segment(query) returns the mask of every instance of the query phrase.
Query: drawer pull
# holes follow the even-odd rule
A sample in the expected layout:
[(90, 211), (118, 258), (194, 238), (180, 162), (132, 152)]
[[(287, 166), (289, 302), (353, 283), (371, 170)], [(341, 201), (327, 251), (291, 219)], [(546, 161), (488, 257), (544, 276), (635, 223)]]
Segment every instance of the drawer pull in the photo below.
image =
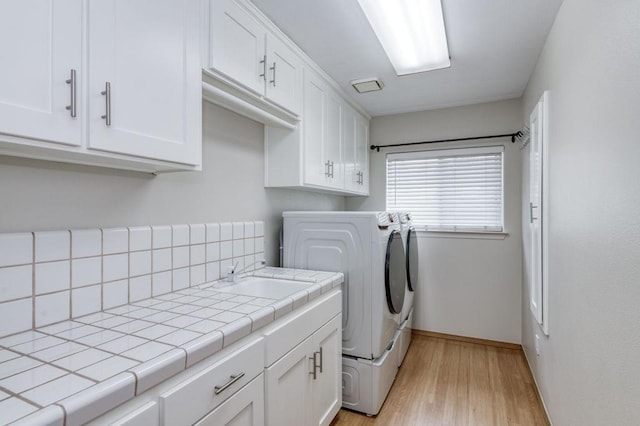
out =
[(230, 380), (228, 382), (221, 386), (215, 386), (214, 389), (214, 393), (217, 395), (221, 393), (231, 386), (236, 382), (242, 378), (245, 374), (246, 373), (242, 372), (239, 374), (230, 376)]
[(314, 352), (312, 357), (309, 357), (309, 360), (313, 361), (312, 366), (313, 369), (311, 373), (310, 371), (309, 374), (313, 376), (313, 380), (316, 380), (317, 378), (317, 370), (316, 372), (317, 366), (317, 352)]

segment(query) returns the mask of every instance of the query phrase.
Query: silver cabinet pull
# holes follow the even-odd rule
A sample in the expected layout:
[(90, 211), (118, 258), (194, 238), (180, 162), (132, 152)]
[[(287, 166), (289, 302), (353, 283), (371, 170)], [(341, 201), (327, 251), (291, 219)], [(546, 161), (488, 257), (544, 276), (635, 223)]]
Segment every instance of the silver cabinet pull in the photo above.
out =
[(230, 380), (223, 385), (214, 387), (214, 394), (217, 395), (221, 393), (231, 386), (243, 377), (246, 373), (242, 372), (238, 374), (230, 376)]
[(273, 78), (274, 79), (270, 80), (270, 83), (272, 83), (273, 87), (276, 87), (276, 62), (273, 62), (273, 66), (269, 68), (272, 70), (272, 74)]
[(530, 223), (532, 223), (535, 221), (533, 220), (538, 220), (538, 217), (534, 217), (533, 210), (538, 208), (539, 207), (532, 204), (534, 203), (530, 202)]
[(330, 177), (333, 178), (334, 178), (334, 162), (332, 161), (330, 161)]
[(321, 346), (319, 352), (320, 362), (319, 367), (320, 373), (323, 373), (323, 349)]
[(362, 178), (362, 172), (357, 172), (357, 184), (362, 185), (363, 181), (362, 183), (363, 176)]
[(111, 86), (110, 82), (106, 82), (105, 85), (105, 90), (100, 93), (105, 96), (105, 109), (106, 107), (105, 115), (100, 116), (103, 119), (105, 119), (107, 127), (111, 125)]
[(325, 164), (325, 176), (327, 177), (331, 177), (330, 166), (330, 161), (326, 161)]
[(264, 55), (262, 60), (259, 61), (260, 64), (262, 64), (262, 73), (258, 76), (262, 77), (265, 82), (266, 80), (266, 55)]
[(317, 374), (316, 370), (317, 364), (317, 352), (314, 352), (313, 356), (308, 359), (313, 361), (313, 367), (312, 372), (309, 372), (309, 374), (313, 376), (313, 380), (316, 380), (317, 378)]
[(70, 111), (70, 116), (74, 118), (77, 116), (77, 111), (76, 107), (77, 103), (77, 94), (76, 89), (77, 85), (76, 74), (76, 70), (71, 68), (70, 74), (70, 78), (66, 80), (66, 83), (70, 85), (70, 105), (66, 106), (66, 110)]

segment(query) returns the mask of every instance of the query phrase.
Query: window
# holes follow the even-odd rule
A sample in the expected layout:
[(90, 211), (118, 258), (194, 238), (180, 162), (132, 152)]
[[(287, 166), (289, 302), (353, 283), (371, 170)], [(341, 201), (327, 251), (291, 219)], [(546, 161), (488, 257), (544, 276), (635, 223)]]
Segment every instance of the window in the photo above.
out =
[(412, 213), (415, 226), (425, 230), (471, 232), (503, 232), (503, 146), (440, 150), (387, 154), (387, 211), (407, 211)]

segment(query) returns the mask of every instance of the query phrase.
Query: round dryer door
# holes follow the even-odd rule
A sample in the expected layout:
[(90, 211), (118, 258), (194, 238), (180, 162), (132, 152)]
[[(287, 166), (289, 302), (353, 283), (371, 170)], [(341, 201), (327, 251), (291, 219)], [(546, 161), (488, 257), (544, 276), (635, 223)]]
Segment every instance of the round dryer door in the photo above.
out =
[(407, 240), (406, 261), (407, 281), (409, 290), (413, 292), (416, 287), (418, 282), (418, 265), (419, 261), (418, 256), (418, 250), (417, 235), (415, 230), (412, 226), (408, 231)]
[(401, 313), (404, 301), (406, 280), (407, 281), (405, 255), (401, 234), (394, 230), (391, 234), (388, 241), (387, 247), (385, 267), (385, 286), (387, 302), (390, 311), (394, 314)]

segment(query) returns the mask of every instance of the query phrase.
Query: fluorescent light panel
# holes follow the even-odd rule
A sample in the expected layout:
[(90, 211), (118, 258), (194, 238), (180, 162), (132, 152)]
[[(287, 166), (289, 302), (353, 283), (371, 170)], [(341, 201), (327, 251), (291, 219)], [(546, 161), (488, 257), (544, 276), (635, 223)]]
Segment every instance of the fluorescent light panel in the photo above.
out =
[(398, 75), (403, 75), (450, 67), (450, 62), (442, 9), (441, 0), (358, 0), (358, 1)]

